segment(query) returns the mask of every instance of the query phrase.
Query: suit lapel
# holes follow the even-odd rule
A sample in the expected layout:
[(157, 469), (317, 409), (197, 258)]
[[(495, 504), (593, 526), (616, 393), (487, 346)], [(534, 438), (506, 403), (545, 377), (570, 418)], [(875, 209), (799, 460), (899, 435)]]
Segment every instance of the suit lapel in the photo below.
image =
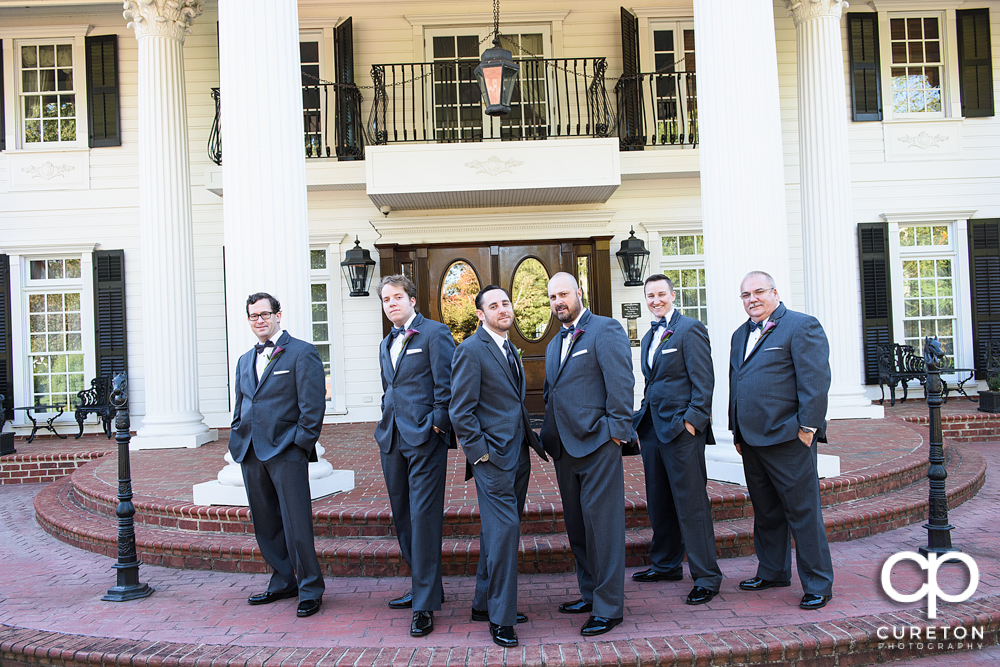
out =
[(384, 338), (380, 345), (380, 363), (388, 383), (390, 384), (394, 381), (395, 372), (391, 360), (390, 349), (392, 338), (391, 334)]
[(649, 329), (643, 337), (641, 341), (640, 350), (641, 366), (644, 377), (648, 379), (651, 372), (651, 368), (648, 362), (649, 356), (649, 348), (652, 343), (653, 335), (653, 330)]
[[(659, 340), (668, 329), (676, 328), (680, 315), (678, 310), (674, 309), (671, 316), (662, 333), (658, 331), (658, 338), (656, 345), (657, 352), (654, 356), (652, 366), (657, 364), (658, 360), (663, 356), (659, 350), (661, 344)], [(677, 336), (676, 332), (670, 337)], [(652, 368), (650, 366), (650, 372), (652, 372)]]
[[(277, 347), (286, 345), (290, 336), (287, 331), (283, 331), (276, 342), (275, 346), (275, 350), (272, 354), (272, 358), (263, 370), (263, 377), (260, 378), (256, 386), (254, 394), (260, 391), (261, 387), (266, 383), (273, 371), (272, 366), (278, 360), (274, 358), (277, 348)], [(256, 363), (256, 359), (252, 360)]]
[[(399, 372), (400, 366), (406, 356), (406, 348), (410, 345), (408, 340), (405, 346), (400, 350), (400, 354), (393, 372), (393, 378)], [(418, 313), (408, 328), (411, 328), (420, 331), (420, 327), (424, 321), (424, 317)], [(390, 368), (392, 367), (391, 360), (391, 355), (389, 355), (390, 361)], [(387, 355), (388, 353), (388, 346), (387, 348)], [(420, 334), (414, 334), (415, 336)]]
[[(744, 342), (744, 352), (745, 358), (742, 363), (744, 364), (750, 361), (761, 347), (761, 344), (765, 337), (763, 331), (761, 335), (757, 340), (749, 355), (746, 355)], [(779, 305), (768, 319), (769, 322), (773, 322), (776, 326), (786, 310), (782, 302)], [(744, 325), (746, 330), (745, 333), (749, 337), (749, 321)]]
[(487, 346), (496, 361), (500, 365), (514, 388), (519, 390), (519, 385), (513, 376), (508, 362), (504, 353), (496, 343), (490, 334), (485, 329), (485, 325), (481, 325), (481, 339)]
[[(576, 343), (586, 330), (584, 325), (588, 324), (591, 317), (591, 312), (586, 310), (577, 323), (576, 328), (579, 333), (574, 333), (574, 336), (567, 350), (565, 359), (560, 360), (558, 369), (556, 373), (557, 380), (566, 364), (573, 355)], [(559, 353), (561, 357), (561, 346), (562, 338), (560, 338)]]

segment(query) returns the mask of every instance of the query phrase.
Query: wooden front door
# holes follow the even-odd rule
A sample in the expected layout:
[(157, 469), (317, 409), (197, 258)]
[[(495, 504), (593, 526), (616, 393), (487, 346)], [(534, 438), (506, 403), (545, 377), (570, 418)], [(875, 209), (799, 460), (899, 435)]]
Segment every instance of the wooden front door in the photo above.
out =
[[(559, 323), (548, 308), (547, 281), (555, 272), (564, 271), (575, 274), (584, 291), (584, 304), (597, 314), (611, 316), (610, 262), (609, 237), (593, 237), (588, 239), (557, 240), (528, 242), (520, 241), (466, 244), (408, 245), (379, 245), (382, 276), (401, 273), (413, 279), (418, 289), (417, 306), (425, 316), (448, 325), (457, 342), (474, 333), (478, 325), (474, 305), (475, 296), (481, 288), (493, 283), (509, 291), (514, 306), (515, 324), (508, 333), (511, 343), (521, 350), (527, 385), (526, 405), (531, 413), (543, 413), (544, 359), (546, 346), (553, 337), (558, 335)], [(385, 334), (392, 325), (383, 317)]]

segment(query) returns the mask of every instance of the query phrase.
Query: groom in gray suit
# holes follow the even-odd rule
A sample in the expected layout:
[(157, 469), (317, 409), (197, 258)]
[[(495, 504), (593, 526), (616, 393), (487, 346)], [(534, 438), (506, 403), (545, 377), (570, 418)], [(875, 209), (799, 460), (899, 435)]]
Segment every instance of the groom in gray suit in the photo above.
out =
[(441, 609), (442, 597), (442, 538), (445, 480), (447, 470), (450, 424), (448, 410), (451, 394), (451, 366), (456, 344), (447, 326), (416, 313), (416, 287), (410, 279), (402, 275), (385, 276), (377, 287), (386, 317), (394, 324), (391, 333), (380, 343), (379, 354), (383, 390), (382, 417), (375, 429), (375, 437), (380, 449), (382, 467), (401, 553), (411, 572), (412, 590), (388, 603), (392, 609), (414, 609), (410, 632), (412, 636), (425, 636), (433, 632), (433, 611)]
[(680, 314), (674, 307), (676, 294), (669, 277), (655, 273), (646, 279), (644, 289), (647, 306), (653, 316), (652, 326), (642, 339), (640, 361), (645, 381), (644, 399), (632, 419), (641, 443), (648, 511), (653, 531), (650, 553), (651, 568), (633, 574), (633, 579), (642, 582), (682, 579), (682, 561), (686, 550), (689, 570), (695, 585), (685, 600), (688, 605), (706, 604), (717, 594), (723, 577), (717, 562), (712, 512), (706, 490), (707, 478), (705, 455), (706, 442), (715, 443), (711, 428), (711, 412), (714, 375), (708, 331), (700, 321)]
[[(490, 284), (475, 297), (476, 313), (483, 326), (456, 348), (452, 369), (452, 396), (450, 415), (455, 434), (475, 478), (481, 521), (481, 562), (472, 619), (486, 615), (494, 643), (502, 647), (517, 647), (518, 639), (513, 627), (522, 615), (516, 612), (518, 551), (520, 536), (520, 516), (530, 468), (529, 446), (547, 460), (530, 425), (524, 402), (526, 382), (519, 356), (506, 334), (515, 321), (508, 291)], [(485, 609), (476, 609), (476, 603), (485, 603)], [(485, 578), (481, 576), (485, 557)]]
[(325, 373), (318, 352), (312, 344), (292, 337), (281, 329), (280, 302), (268, 293), (254, 293), (247, 298), (246, 307), (249, 324), (260, 342), (239, 358), (234, 381), (234, 410), (229, 441), (230, 454), (241, 465), (257, 542), (264, 558), (274, 571), (266, 592), (252, 595), (247, 601), (252, 605), (266, 604), (298, 595), (297, 617), (307, 617), (319, 611), (325, 586), (315, 550), (308, 471), (308, 462), (316, 460), (315, 444), (320, 434), (325, 406)]
[(729, 425), (737, 449), (742, 455), (748, 490), (754, 510), (754, 541), (759, 563), (756, 577), (740, 582), (740, 589), (755, 591), (791, 585), (791, 548), (789, 533), (795, 540), (797, 569), (804, 591), (799, 607), (806, 609), (822, 609), (832, 597), (833, 569), (821, 508), (817, 468), (817, 442), (826, 442), (826, 415), (831, 377), (828, 340), (817, 318), (787, 309), (779, 298), (773, 278), (767, 273), (753, 270), (743, 279), (740, 296), (750, 320), (736, 329), (731, 342)]
[(561, 613), (591, 613), (580, 633), (587, 637), (606, 633), (623, 621), (624, 605), (625, 533), (623, 453), (636, 454), (631, 420), (635, 380), (632, 369), (630, 343), (623, 327), (613, 319), (593, 314), (582, 305), (582, 293), (574, 276), (560, 271), (549, 280), (548, 288), (551, 310), (563, 325), (559, 336), (551, 340), (546, 349), (543, 397), (547, 408), (540, 436), (545, 450), (552, 456), (562, 501), (567, 535), (574, 555), (581, 598), (558, 606)]

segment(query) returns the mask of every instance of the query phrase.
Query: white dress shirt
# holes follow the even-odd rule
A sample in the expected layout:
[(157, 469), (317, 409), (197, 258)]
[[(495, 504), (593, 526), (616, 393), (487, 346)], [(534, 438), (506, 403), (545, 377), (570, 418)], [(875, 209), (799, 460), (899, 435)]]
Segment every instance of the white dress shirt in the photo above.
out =
[[(664, 325), (661, 331), (658, 327), (656, 334), (652, 339), (649, 347), (647, 363), (651, 369), (658, 350), (660, 341), (668, 325)], [(668, 324), (673, 315), (674, 310), (672, 307), (665, 315), (663, 319)]]
[(280, 329), (273, 334), (273, 336), (268, 339), (275, 343), (275, 347), (265, 347), (261, 352), (257, 354), (256, 365), (256, 370), (258, 378), (258, 382), (263, 379), (263, 373), (276, 349), (277, 341), (281, 334), (281, 330)]
[[(568, 335), (562, 338), (562, 343), (560, 360), (560, 364), (565, 360), (573, 337)], [(581, 314), (570, 324), (575, 327), (588, 309), (584, 308), (581, 312)], [(563, 328), (569, 328), (564, 325)]]
[(498, 346), (499, 346), (504, 357), (509, 362), (510, 360), (504, 348), (504, 344), (508, 339), (505, 333), (503, 336), (496, 333), (491, 329), (487, 326), (483, 325), (487, 332)]
[(394, 369), (396, 368), (399, 356), (401, 354), (403, 346), (403, 341), (405, 337), (405, 330), (409, 328), (416, 316), (416, 312), (415, 311), (403, 326), (404, 333), (397, 335), (391, 343), (389, 352), (392, 365)]
[(763, 326), (766, 326), (768, 319), (762, 320), (762, 325), (760, 328), (756, 327), (752, 330), (747, 339), (744, 356), (744, 360), (746, 360), (755, 347), (762, 334)]

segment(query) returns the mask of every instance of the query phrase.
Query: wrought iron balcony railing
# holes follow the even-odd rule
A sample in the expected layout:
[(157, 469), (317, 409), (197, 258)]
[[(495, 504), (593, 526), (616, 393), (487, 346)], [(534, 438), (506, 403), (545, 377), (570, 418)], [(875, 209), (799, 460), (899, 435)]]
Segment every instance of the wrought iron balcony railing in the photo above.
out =
[[(364, 158), (364, 130), (361, 110), (362, 94), (356, 85), (324, 82), (302, 85), (304, 122), (304, 151), (307, 158), (336, 158), (340, 160), (355, 160)], [(218, 165), (222, 165), (221, 97), (219, 88), (212, 88), (212, 96), (216, 104), (215, 115), (208, 142), (209, 158)]]
[(606, 62), (604, 58), (563, 58), (553, 59), (527, 58), (518, 60), (520, 69), (509, 116), (491, 117), (484, 114), (479, 89), (474, 72), (479, 59), (439, 60), (433, 62), (373, 65), (374, 98), (366, 127), (367, 139), (370, 144), (386, 144), (392, 142), (475, 142), (487, 140), (538, 140), (556, 137), (614, 137), (614, 117), (605, 86)]
[(695, 73), (680, 71), (645, 73), (623, 76), (617, 82), (615, 88), (617, 103), (617, 124), (621, 150), (641, 150), (646, 146), (657, 146), (670, 145), (695, 147), (698, 143), (697, 95)]

